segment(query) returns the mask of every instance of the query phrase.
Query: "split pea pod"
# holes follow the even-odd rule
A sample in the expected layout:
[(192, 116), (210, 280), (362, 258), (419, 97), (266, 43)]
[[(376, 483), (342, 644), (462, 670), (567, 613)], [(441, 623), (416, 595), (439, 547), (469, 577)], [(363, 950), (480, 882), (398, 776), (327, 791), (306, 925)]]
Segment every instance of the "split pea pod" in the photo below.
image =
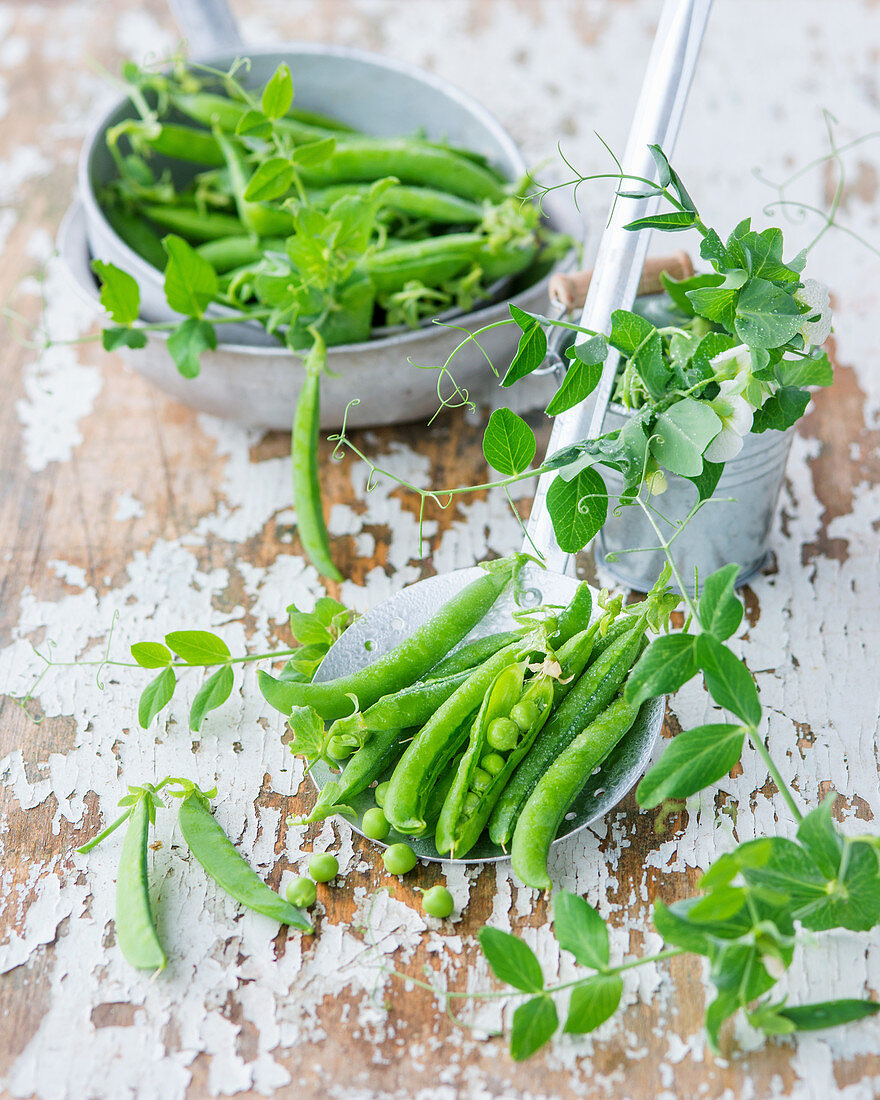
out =
[[(495, 679), (471, 728), (469, 745), (459, 765), (439, 818), (435, 835), (435, 845), (441, 854), (449, 853), (454, 857), (464, 856), (477, 841), (510, 772), (528, 751), (535, 737), (549, 716), (553, 701), (553, 687), (549, 676), (540, 676), (523, 685), (528, 662), (522, 661), (503, 670)], [(480, 765), (490, 755), (502, 758), (504, 764), (495, 774)]]
[(184, 795), (179, 806), (178, 821), (183, 836), (191, 853), (211, 878), (232, 897), (246, 907), (280, 922), (311, 933), (314, 928), (300, 911), (272, 890), (254, 871), (239, 853), (211, 813), (207, 796), (193, 785)]
[(473, 201), (489, 200), (499, 203), (505, 196), (505, 189), (491, 171), (452, 151), (416, 139), (355, 137), (338, 139), (333, 154), (322, 163), (302, 168), (302, 180), (309, 186), (326, 186), (347, 182), (370, 181), (393, 176), (403, 183), (429, 187)]
[(383, 808), (388, 821), (401, 832), (417, 833), (426, 829), (425, 805), (443, 770), (468, 737), (472, 721), (482, 704), (486, 694), (498, 674), (517, 659), (522, 642), (516, 642), (499, 651), (485, 663), (475, 669), (467, 680), (437, 710), (406, 748), (391, 777)]
[(645, 616), (641, 615), (631, 623), (630, 628), (605, 649), (599, 657), (591, 663), (573, 685), (558, 708), (536, 738), (531, 750), (515, 771), (496, 804), (489, 821), (489, 834), (492, 840), (506, 849), (512, 838), (517, 819), (528, 797), (550, 764), (607, 706), (626, 678), (644, 643)]
[(149, 894), (148, 859), (149, 829), (155, 818), (155, 803), (152, 788), (148, 786), (140, 789), (131, 811), (119, 860), (116, 887), (115, 920), (117, 941), (126, 960), (137, 969), (156, 971), (164, 969), (167, 959), (157, 933)]
[(640, 707), (629, 703), (621, 694), (572, 741), (548, 767), (527, 799), (519, 815), (512, 838), (511, 853), (513, 871), (525, 885), (542, 890), (551, 889), (552, 883), (547, 872), (547, 859), (550, 846), (567, 811), (585, 785), (595, 767), (600, 764), (631, 727)]
[[(363, 711), (383, 696), (398, 691), (412, 683), (434, 665), (474, 628), (484, 616), (512, 577), (519, 557), (512, 557), (484, 565), (484, 573), (446, 602), (436, 614), (393, 649), (364, 668), (353, 673), (330, 681), (304, 683), (280, 682), (263, 672), (257, 674), (263, 694), (272, 705), (288, 714), (294, 706), (311, 706), (326, 720), (341, 718), (352, 710), (349, 695), (355, 695)], [(481, 700), (481, 696), (469, 709), (476, 711)], [(447, 706), (457, 692), (442, 706)], [(467, 687), (467, 680), (458, 691)]]

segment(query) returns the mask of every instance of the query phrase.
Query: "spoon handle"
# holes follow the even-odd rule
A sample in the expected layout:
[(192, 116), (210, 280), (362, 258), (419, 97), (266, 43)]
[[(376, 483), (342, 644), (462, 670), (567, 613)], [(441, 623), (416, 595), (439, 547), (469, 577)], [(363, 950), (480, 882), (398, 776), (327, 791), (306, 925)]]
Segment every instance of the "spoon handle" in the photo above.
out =
[[(712, 0), (665, 0), (623, 159), (624, 174), (655, 179), (655, 166), (648, 145), (660, 144), (668, 155), (672, 151), (684, 110)], [(632, 306), (649, 245), (650, 231), (628, 232), (624, 227), (627, 223), (655, 212), (660, 200), (656, 197), (644, 200), (616, 200), (599, 245), (593, 275), (581, 317), (580, 326), (596, 332), (607, 332), (613, 310)], [(612, 393), (619, 355), (611, 348), (592, 399), (556, 417), (547, 450), (547, 456), (586, 438), (599, 436)], [(542, 551), (548, 568), (564, 574), (571, 566), (571, 555), (559, 549), (546, 505), (547, 493), (557, 474), (549, 471), (539, 479), (523, 549), (527, 552)]]

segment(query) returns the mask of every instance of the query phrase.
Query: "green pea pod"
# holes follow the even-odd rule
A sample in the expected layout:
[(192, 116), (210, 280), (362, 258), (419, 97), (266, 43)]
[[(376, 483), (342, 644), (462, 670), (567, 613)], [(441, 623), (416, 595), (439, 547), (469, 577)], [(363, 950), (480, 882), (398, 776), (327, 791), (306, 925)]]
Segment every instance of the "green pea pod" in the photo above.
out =
[(318, 469), (318, 454), (320, 423), (320, 380), (326, 361), (326, 351), (323, 339), (315, 334), (313, 348), (305, 358), (303, 384), (297, 399), (292, 428), (291, 459), (294, 504), (300, 541), (309, 559), (323, 577), (336, 581), (342, 581), (342, 575), (333, 561), (329, 537), (324, 516)]
[(501, 649), (525, 635), (525, 629), (514, 631), (506, 631), (488, 635), (461, 646), (442, 660), (425, 674), (423, 682), (428, 683), (434, 680), (456, 674), (464, 670), (470, 671), (476, 666), (482, 663)]
[(313, 927), (300, 911), (267, 886), (240, 855), (211, 813), (207, 796), (194, 786), (187, 784), (178, 812), (178, 823), (189, 850), (211, 878), (232, 897), (248, 908), (306, 932), (313, 932)]
[(472, 721), (497, 675), (518, 659), (522, 642), (516, 642), (501, 650), (481, 666), (477, 667), (466, 681), (437, 710), (407, 747), (392, 776), (383, 807), (385, 815), (394, 827), (405, 833), (421, 833), (426, 826), (424, 809), (431, 792), (445, 768), (467, 738)]
[[(511, 774), (528, 751), (551, 712), (553, 701), (553, 684), (548, 676), (539, 676), (523, 687), (523, 676), (527, 666), (525, 662), (506, 670), (497, 678), (472, 728), (470, 744), (462, 760), (439, 819), (435, 839), (438, 852), (460, 858), (470, 850), (479, 838), (495, 804)], [(529, 725), (520, 731), (517, 742), (507, 754), (504, 768), (497, 774), (477, 787), (474, 782), (475, 776), (481, 772), (480, 761), (489, 751), (499, 753), (487, 743), (487, 734), (493, 720), (516, 714), (518, 705), (534, 716)]]
[(556, 652), (556, 658), (560, 668), (560, 675), (553, 681), (554, 706), (558, 705), (567, 694), (573, 684), (590, 662), (594, 650), (597, 626), (594, 624), (569, 638)]
[(149, 896), (148, 863), (149, 828), (155, 817), (155, 805), (152, 788), (146, 787), (141, 789), (131, 810), (119, 861), (116, 888), (115, 920), (117, 941), (126, 960), (137, 969), (156, 971), (164, 969), (167, 959), (157, 933)]
[(399, 244), (368, 254), (364, 262), (366, 271), (378, 295), (399, 292), (409, 281), (418, 280), (430, 286), (436, 286), (460, 274), (473, 265), (485, 238), (475, 233), (451, 233), (441, 236)]
[(463, 754), (459, 754), (452, 762), (449, 768), (441, 775), (426, 802), (425, 809), (425, 828), (419, 833), (411, 833), (412, 836), (425, 836), (433, 832), (437, 824), (450, 789), (455, 778)]
[[(176, 94), (171, 97), (174, 105), (190, 118), (212, 128), (217, 127), (225, 133), (234, 134), (241, 119), (249, 109), (247, 104), (218, 94), (201, 92), (188, 94)], [(307, 112), (297, 112), (297, 114), (275, 120), (271, 124), (279, 134), (287, 135), (297, 143), (308, 143), (332, 136), (340, 130), (342, 124), (334, 122), (332, 126), (325, 124), (329, 121), (323, 118), (319, 124), (313, 120), (319, 116), (308, 117)]]
[[(411, 684), (433, 666), (476, 626), (485, 615), (512, 577), (520, 558), (515, 556), (486, 564), (484, 573), (454, 596), (431, 618), (391, 651), (357, 672), (330, 681), (303, 683), (280, 682), (262, 671), (257, 677), (264, 696), (271, 705), (289, 715), (294, 706), (311, 706), (326, 720), (341, 718), (352, 710), (350, 695), (356, 696), (360, 710), (365, 710), (383, 696), (396, 692)], [(482, 699), (481, 695), (469, 710), (476, 711)]]
[(163, 271), (167, 262), (167, 257), (160, 238), (153, 228), (141, 217), (108, 203), (102, 209), (111, 226), (128, 246), (159, 271)]
[(488, 200), (499, 203), (505, 196), (505, 189), (492, 172), (453, 151), (411, 138), (378, 138), (357, 137), (338, 139), (332, 156), (319, 164), (302, 168), (302, 181), (311, 186), (326, 186), (338, 183), (376, 180), (394, 176), (403, 183), (429, 187), (473, 201)]
[(203, 242), (242, 234), (246, 229), (238, 218), (231, 215), (219, 213), (205, 213), (193, 207), (178, 205), (144, 204), (143, 213), (154, 223), (179, 234), (192, 241)]
[(262, 256), (265, 248), (272, 247), (283, 250), (284, 244), (283, 240), (261, 242), (253, 236), (232, 235), (211, 240), (198, 246), (195, 251), (209, 262), (219, 275), (256, 263)]
[(552, 885), (547, 869), (547, 860), (550, 846), (568, 809), (585, 785), (592, 772), (630, 729), (639, 711), (638, 705), (632, 705), (621, 695), (616, 699), (573, 740), (548, 767), (527, 799), (518, 817), (512, 839), (511, 854), (513, 871), (525, 885), (547, 891)]
[(347, 806), (354, 797), (368, 788), (391, 764), (401, 754), (403, 741), (414, 733), (413, 729), (391, 728), (376, 733), (349, 758), (338, 779), (327, 785), (319, 794), (317, 803), (311, 812), (300, 819), (301, 823), (312, 823), (321, 821), (335, 813), (341, 812), (340, 807)]
[(494, 842), (506, 848), (511, 840), (517, 819), (525, 802), (549, 764), (602, 712), (617, 693), (644, 645), (645, 639), (646, 614), (630, 620), (630, 629), (618, 637), (582, 673), (551, 717), (511, 778), (495, 806), (489, 821), (489, 835)]
[(578, 586), (572, 599), (559, 615), (555, 633), (550, 639), (551, 644), (557, 648), (561, 646), (571, 638), (589, 626), (592, 612), (592, 590), (590, 584), (585, 581)]
[(468, 677), (472, 670), (468, 668), (444, 677), (418, 682), (405, 688), (398, 692), (381, 698), (364, 712), (358, 712), (335, 721), (328, 731), (328, 736), (356, 733), (368, 740), (374, 732), (403, 727), (421, 727), (437, 709)]
[(175, 159), (191, 162), (212, 167), (218, 167), (224, 164), (223, 155), (215, 138), (211, 133), (191, 127), (165, 122), (154, 134), (150, 132), (151, 124), (147, 124), (138, 139), (159, 154)]
[[(434, 224), (455, 225), (479, 224), (484, 216), (483, 205), (430, 188), (393, 185), (381, 194), (381, 208), (412, 217), (422, 218)], [(322, 209), (327, 209), (340, 198), (352, 195), (369, 198), (373, 183), (348, 183), (312, 190), (308, 196), (310, 201)]]

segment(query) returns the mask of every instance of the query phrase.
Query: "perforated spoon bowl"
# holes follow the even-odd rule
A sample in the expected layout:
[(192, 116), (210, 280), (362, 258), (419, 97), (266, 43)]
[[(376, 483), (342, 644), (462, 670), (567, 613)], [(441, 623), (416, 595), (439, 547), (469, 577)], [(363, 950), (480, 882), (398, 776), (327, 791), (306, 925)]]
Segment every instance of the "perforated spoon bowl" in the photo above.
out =
[[(625, 174), (653, 179), (656, 170), (648, 146), (656, 143), (671, 153), (681, 120), (712, 0), (666, 0), (647, 68), (623, 162)], [(477, 574), (478, 566), (429, 578), (410, 586), (376, 607), (348, 629), (328, 652), (314, 679), (330, 680), (365, 666), (403, 641)], [(593, 275), (581, 318), (581, 326), (592, 331), (606, 331), (614, 308), (631, 308), (647, 253), (649, 233), (628, 233), (625, 223), (654, 213), (659, 201), (655, 197), (629, 205), (615, 203), (601, 240)], [(557, 840), (579, 831), (609, 811), (634, 785), (647, 765), (663, 723), (665, 699), (647, 701), (633, 726), (574, 803)], [(571, 556), (559, 548), (545, 502), (555, 474), (547, 473), (539, 479), (523, 550), (532, 554), (537, 547), (545, 557), (546, 568), (529, 565), (523, 577), (529, 606), (568, 603), (578, 583), (571, 575)], [(611, 350), (592, 400), (556, 417), (547, 455), (599, 434), (614, 385), (618, 356)], [(511, 627), (514, 608), (511, 594), (502, 594), (473, 637)], [(503, 859), (507, 854), (483, 838), (463, 859), (442, 862), (475, 863)], [(387, 843), (405, 839), (423, 859), (441, 860), (431, 838), (408, 838), (394, 834)], [(330, 768), (317, 766), (310, 773), (319, 786), (332, 777)], [(366, 792), (354, 807), (360, 814), (373, 803), (372, 792)]]

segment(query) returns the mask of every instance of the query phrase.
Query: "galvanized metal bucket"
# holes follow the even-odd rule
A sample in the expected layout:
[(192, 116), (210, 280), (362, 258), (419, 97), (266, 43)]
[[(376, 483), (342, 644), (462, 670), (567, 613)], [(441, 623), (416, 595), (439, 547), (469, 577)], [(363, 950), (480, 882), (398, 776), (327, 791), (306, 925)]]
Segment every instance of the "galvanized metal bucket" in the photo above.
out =
[[(701, 580), (727, 563), (736, 563), (741, 567), (736, 584), (743, 585), (764, 565), (787, 460), (795, 430), (746, 435), (741, 453), (728, 461), (712, 499), (703, 505), (671, 545), (671, 551), (685, 585), (693, 592), (695, 569)], [(593, 545), (597, 564), (615, 580), (635, 590), (649, 591), (666, 559), (652, 527), (640, 506), (627, 506), (614, 512), (616, 500), (623, 488), (623, 479), (617, 472), (603, 467), (600, 471), (609, 491), (609, 518)], [(685, 478), (668, 474), (667, 492), (652, 498), (653, 516), (667, 542), (675, 533), (697, 501), (697, 488)], [(623, 427), (630, 413), (618, 404), (609, 406), (603, 430), (610, 431)]]

